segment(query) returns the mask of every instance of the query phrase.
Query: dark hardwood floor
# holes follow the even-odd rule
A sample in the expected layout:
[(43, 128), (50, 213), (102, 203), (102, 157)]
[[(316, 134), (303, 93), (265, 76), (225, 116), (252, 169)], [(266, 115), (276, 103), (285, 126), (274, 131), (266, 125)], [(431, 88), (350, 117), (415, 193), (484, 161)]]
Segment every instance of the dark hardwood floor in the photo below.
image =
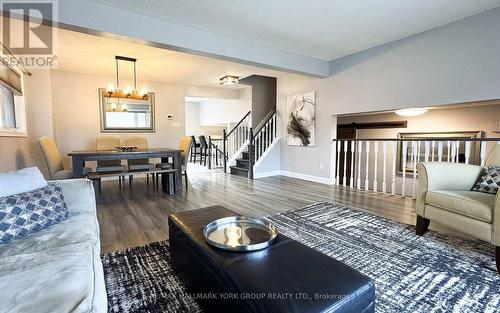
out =
[[(251, 216), (263, 216), (298, 208), (319, 201), (335, 201), (351, 207), (357, 207), (366, 211), (403, 223), (415, 224), (415, 201), (409, 198), (356, 190), (338, 186), (332, 186), (281, 176), (251, 181), (239, 176), (226, 174), (218, 170), (209, 171), (190, 164), (189, 179), (189, 188), (172, 197), (147, 185), (145, 179), (134, 179), (133, 188), (120, 191), (117, 181), (103, 181), (102, 192), (98, 202), (98, 216), (101, 232), (101, 241), (103, 253), (163, 240), (168, 238), (168, 215), (175, 212), (190, 210), (212, 205), (222, 205), (241, 214)], [(450, 230), (431, 222), (430, 228), (450, 232)]]

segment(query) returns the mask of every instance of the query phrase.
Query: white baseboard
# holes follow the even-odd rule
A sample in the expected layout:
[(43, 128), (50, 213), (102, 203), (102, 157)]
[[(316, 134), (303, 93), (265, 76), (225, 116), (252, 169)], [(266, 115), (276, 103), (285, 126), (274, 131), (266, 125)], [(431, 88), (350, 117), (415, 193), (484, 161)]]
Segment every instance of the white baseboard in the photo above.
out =
[(285, 176), (299, 179), (309, 181), (315, 182), (328, 185), (332, 185), (332, 182), (330, 178), (325, 177), (321, 177), (315, 176), (299, 173), (288, 171), (280, 171), (282, 176)]
[(258, 179), (275, 176), (284, 176), (303, 180), (315, 182), (328, 185), (332, 185), (333, 184), (331, 179), (330, 178), (314, 176), (305, 174), (288, 171), (284, 171), (280, 170), (281, 171), (272, 171), (268, 172), (256, 173), (254, 175), (254, 179)]
[(254, 173), (254, 179), (259, 179), (269, 177), (275, 176), (279, 176), (281, 175), (281, 171), (279, 170), (275, 171), (273, 171), (258, 173)]

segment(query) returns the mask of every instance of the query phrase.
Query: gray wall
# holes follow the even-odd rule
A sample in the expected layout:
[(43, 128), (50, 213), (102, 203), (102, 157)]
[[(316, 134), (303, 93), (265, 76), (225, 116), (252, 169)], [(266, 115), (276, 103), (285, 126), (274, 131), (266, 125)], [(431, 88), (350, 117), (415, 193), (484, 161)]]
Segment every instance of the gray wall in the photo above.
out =
[[(313, 90), (317, 90), (317, 143), (316, 147), (292, 147), (286, 145), (286, 140), (282, 140), (281, 169), (288, 171), (321, 177), (330, 177), (331, 165), (331, 140), (335, 135), (336, 119), (331, 116), (345, 113), (374, 111), (495, 99), (500, 99), (500, 8), (449, 25), (341, 59), (331, 64), (334, 74), (326, 79), (308, 79), (293, 75), (278, 80), (278, 109), (282, 123), (281, 136), (286, 139), (286, 96)], [(325, 167), (320, 170), (320, 163)]]
[(251, 107), (252, 115), (252, 127), (256, 127), (267, 115), (270, 112), (276, 109), (277, 79), (273, 77), (269, 77), (257, 75), (253, 75), (240, 80), (240, 84), (247, 85), (251, 86), (252, 96), (252, 109)]

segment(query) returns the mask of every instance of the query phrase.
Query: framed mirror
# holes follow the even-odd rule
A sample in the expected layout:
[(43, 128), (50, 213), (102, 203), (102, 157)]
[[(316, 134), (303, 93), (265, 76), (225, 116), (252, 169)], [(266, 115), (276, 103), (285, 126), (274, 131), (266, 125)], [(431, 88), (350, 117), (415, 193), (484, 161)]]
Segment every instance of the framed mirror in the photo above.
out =
[(148, 99), (119, 97), (109, 97), (109, 96), (105, 88), (99, 88), (100, 108), (101, 132), (126, 132), (149, 133), (155, 132), (155, 98), (154, 93), (149, 92), (147, 98)]

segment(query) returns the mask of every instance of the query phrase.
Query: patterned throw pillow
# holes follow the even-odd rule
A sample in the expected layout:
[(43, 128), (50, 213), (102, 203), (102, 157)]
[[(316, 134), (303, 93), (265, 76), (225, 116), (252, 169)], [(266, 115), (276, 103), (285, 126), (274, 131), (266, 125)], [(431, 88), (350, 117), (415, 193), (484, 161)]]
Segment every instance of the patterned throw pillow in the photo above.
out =
[(487, 193), (495, 194), (498, 192), (500, 185), (500, 166), (492, 165), (493, 166), (488, 166), (481, 177), (478, 180), (476, 184), (471, 190), (476, 191)]
[(12, 240), (19, 239), (67, 219), (69, 214), (66, 204), (65, 204), (61, 186), (56, 183), (49, 183), (46, 187), (23, 193), (4, 197), (0, 197), (0, 244), (6, 243)]

